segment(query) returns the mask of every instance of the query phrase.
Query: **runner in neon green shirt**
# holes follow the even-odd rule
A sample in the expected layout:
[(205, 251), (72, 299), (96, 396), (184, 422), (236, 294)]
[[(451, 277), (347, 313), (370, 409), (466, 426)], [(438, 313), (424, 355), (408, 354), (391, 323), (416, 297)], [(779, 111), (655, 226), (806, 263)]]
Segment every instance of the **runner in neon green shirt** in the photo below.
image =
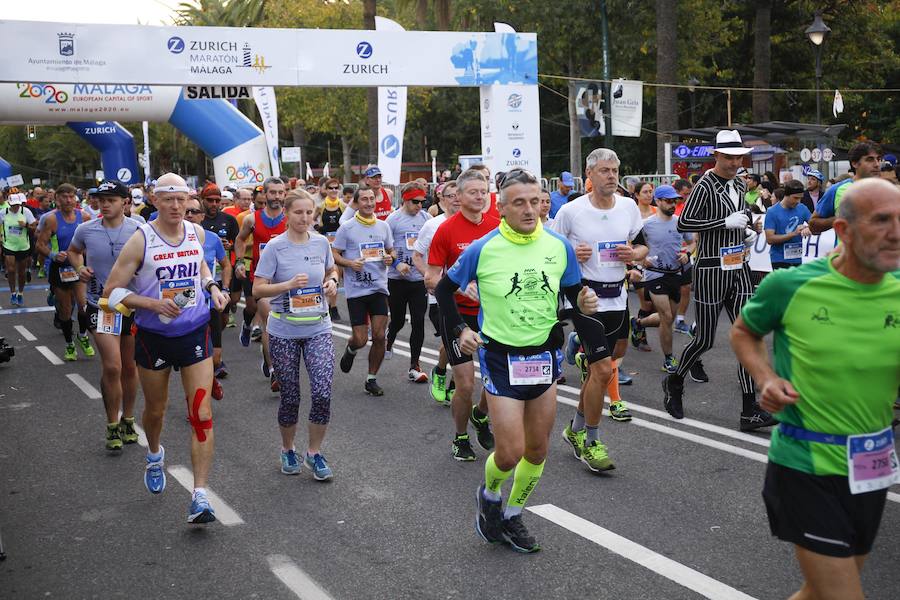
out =
[[(581, 271), (573, 247), (561, 236), (543, 228), (540, 218), (540, 186), (533, 175), (516, 168), (501, 181), (498, 206), (503, 219), (499, 227), (468, 246), (434, 290), (451, 340), (467, 355), (478, 349), (484, 387), (494, 429), (495, 449), (486, 460), (484, 484), (477, 489), (476, 532), (489, 543), (507, 542), (517, 552), (536, 552), (540, 547), (522, 522), (522, 509), (542, 475), (556, 408), (556, 380), (561, 376), (563, 329), (557, 318), (558, 295), (562, 291), (577, 309), (574, 319), (580, 335), (592, 338), (590, 317), (600, 308), (596, 293), (581, 283)], [(460, 315), (453, 294), (457, 289), (465, 289), (473, 282), (477, 283), (480, 309), (478, 317), (480, 335), (468, 327)], [(505, 511), (502, 507), (501, 486), (512, 475), (514, 480)]]
[[(733, 327), (731, 337), (735, 353), (761, 387), (761, 405), (781, 422), (773, 433), (763, 494), (773, 535), (793, 543), (806, 581), (797, 597), (864, 598), (859, 571), (876, 538), (889, 486), (900, 481), (900, 471), (891, 428), (892, 406), (900, 380), (900, 190), (882, 179), (870, 178), (847, 186), (833, 226), (843, 245), (839, 254), (789, 270), (777, 271), (765, 279)], [(775, 370), (769, 365), (763, 336), (774, 330)]]

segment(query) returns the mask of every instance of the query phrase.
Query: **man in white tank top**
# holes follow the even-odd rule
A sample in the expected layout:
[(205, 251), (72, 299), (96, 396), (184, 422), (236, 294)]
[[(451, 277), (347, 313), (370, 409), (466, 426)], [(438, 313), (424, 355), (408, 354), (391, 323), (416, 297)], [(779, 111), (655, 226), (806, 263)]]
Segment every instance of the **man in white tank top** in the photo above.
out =
[(208, 330), (209, 310), (205, 303), (203, 290), (209, 292), (212, 305), (220, 311), (226, 307), (227, 299), (213, 279), (203, 257), (204, 230), (197, 225), (183, 222), (189, 193), (185, 180), (172, 172), (158, 178), (155, 203), (159, 216), (153, 223), (142, 226), (126, 243), (111, 271), (103, 295), (110, 310), (136, 310), (135, 321), (138, 327), (135, 356), (145, 400), (142, 422), (149, 442), (144, 486), (153, 494), (161, 493), (165, 487), (164, 452), (160, 438), (168, 397), (169, 378), (172, 367), (179, 367), (184, 388), (188, 390), (189, 416), (193, 431), (191, 445), (194, 487), (188, 518), (190, 523), (207, 523), (215, 520), (214, 512), (208, 501), (205, 487), (213, 456), (213, 439), (210, 394), (213, 377), (212, 352)]

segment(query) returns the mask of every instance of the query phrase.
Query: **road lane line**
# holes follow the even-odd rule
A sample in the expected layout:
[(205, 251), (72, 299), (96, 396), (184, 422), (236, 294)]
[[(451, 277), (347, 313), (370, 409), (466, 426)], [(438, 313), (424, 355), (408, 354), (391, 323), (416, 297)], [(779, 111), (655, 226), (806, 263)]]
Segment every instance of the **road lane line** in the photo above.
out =
[(79, 374), (67, 374), (66, 377), (76, 385), (88, 398), (93, 400), (102, 398), (101, 393), (88, 382)]
[(27, 341), (31, 342), (38, 340), (25, 326), (17, 325), (13, 328)]
[(35, 313), (50, 312), (55, 311), (55, 307), (46, 306), (44, 307), (32, 307), (26, 308), (4, 309), (0, 310), (0, 315), (9, 315), (22, 314)]
[[(243, 519), (222, 500), (220, 496), (210, 489), (206, 488), (209, 501), (215, 512), (216, 519), (224, 525), (229, 526), (244, 524)], [(193, 493), (193, 474), (191, 470), (186, 467), (179, 465), (167, 466), (167, 470), (188, 492)]]
[(331, 600), (331, 596), (326, 592), (288, 557), (284, 555), (270, 555), (266, 557), (271, 572), (294, 593), (300, 600)]
[[(660, 424), (653, 421), (637, 418), (633, 418), (630, 423), (645, 428), (742, 457), (764, 464), (768, 462), (767, 454), (756, 452), (676, 428)], [(558, 392), (557, 399), (559, 403), (574, 407), (578, 406), (578, 399), (569, 397), (562, 393)], [(887, 499), (900, 505), (900, 494), (889, 492)], [(435, 365), (436, 361), (424, 356), (420, 358), (422, 363)], [(341, 332), (333, 331), (333, 335), (348, 340), (350, 336)], [(397, 354), (408, 357), (409, 353), (403, 350), (394, 350)], [(709, 428), (720, 429), (729, 433), (736, 433), (717, 426), (709, 425)], [(474, 375), (480, 379), (480, 369), (476, 367)], [(680, 421), (671, 418), (667, 420), (678, 423), (691, 420), (685, 419)], [(651, 409), (647, 409), (648, 415), (658, 411)], [(567, 386), (557, 386), (566, 389), (578, 390)], [(604, 409), (603, 414), (609, 416), (608, 410)], [(635, 406), (630, 401), (629, 407)], [(701, 427), (702, 430), (708, 427)]]
[(62, 365), (63, 361), (56, 355), (46, 346), (36, 346), (35, 349), (39, 352), (53, 365)]
[(531, 512), (650, 570), (666, 578), (711, 600), (755, 600), (753, 597), (678, 562), (664, 556), (582, 518), (550, 504), (545, 504), (526, 508)]

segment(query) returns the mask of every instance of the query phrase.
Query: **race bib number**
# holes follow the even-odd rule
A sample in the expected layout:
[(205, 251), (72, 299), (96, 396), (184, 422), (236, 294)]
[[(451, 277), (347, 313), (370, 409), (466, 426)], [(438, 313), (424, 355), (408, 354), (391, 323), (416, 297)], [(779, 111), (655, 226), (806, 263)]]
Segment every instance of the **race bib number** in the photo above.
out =
[(612, 241), (598, 242), (597, 247), (597, 266), (603, 268), (624, 268), (624, 262), (618, 258), (616, 246), (628, 244), (624, 239), (619, 241)]
[(798, 259), (802, 258), (802, 242), (797, 242), (793, 243), (785, 243), (783, 249), (784, 259)]
[(21, 236), (23, 232), (23, 227), (19, 226), (10, 226), (8, 229), (10, 236)]
[(160, 294), (160, 299), (171, 299), (181, 308), (192, 307), (196, 305), (197, 300), (196, 296), (195, 281), (193, 278), (161, 281), (159, 286)]
[(539, 354), (531, 355), (508, 355), (508, 364), (509, 384), (514, 385), (530, 385), (549, 384), (553, 382), (552, 371), (552, 356), (548, 350)]
[(380, 242), (375, 242), (361, 243), (359, 246), (360, 257), (366, 262), (382, 262), (384, 255), (384, 243), (379, 241)]
[(74, 267), (68, 266), (66, 267), (60, 267), (59, 272), (60, 280), (64, 283), (71, 283), (79, 281), (79, 277), (77, 272), (75, 271)]
[(900, 483), (900, 466), (894, 445), (893, 430), (889, 427), (877, 433), (847, 436), (848, 477), (851, 494), (859, 494), (884, 489), (896, 483)]
[(744, 248), (744, 244), (733, 246), (720, 248), (720, 268), (724, 271), (738, 270), (742, 268), (743, 264)]
[(99, 334), (105, 334), (109, 335), (120, 336), (122, 332), (122, 314), (118, 312), (112, 312), (98, 311), (97, 316), (98, 321), (96, 327), (96, 332)]
[(418, 232), (406, 232), (405, 234), (406, 250), (414, 250), (415, 245), (418, 236)]
[(324, 299), (321, 286), (295, 289), (290, 291), (290, 312), (296, 314), (318, 314), (323, 312)]

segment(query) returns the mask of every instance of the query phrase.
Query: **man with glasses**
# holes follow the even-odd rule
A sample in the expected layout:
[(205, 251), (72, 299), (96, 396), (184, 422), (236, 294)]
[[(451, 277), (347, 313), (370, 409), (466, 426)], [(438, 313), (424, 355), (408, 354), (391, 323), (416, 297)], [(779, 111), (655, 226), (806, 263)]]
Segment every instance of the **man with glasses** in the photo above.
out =
[(89, 327), (100, 355), (101, 367), (101, 390), (107, 421), (105, 448), (110, 451), (120, 451), (124, 445), (138, 442), (134, 414), (138, 381), (135, 363), (135, 342), (132, 332), (133, 317), (105, 311), (106, 302), (102, 298), (108, 276), (126, 243), (141, 226), (125, 215), (125, 203), (131, 201), (131, 195), (121, 182), (108, 180), (101, 183), (96, 190), (101, 217), (78, 225), (68, 249), (68, 260), (87, 287), (87, 312)]
[[(325, 196), (321, 206), (317, 207), (318, 214), (315, 229), (321, 234), (328, 238), (329, 244), (333, 242), (340, 224), (342, 214), (347, 207), (341, 198), (342, 187), (339, 180), (335, 178), (329, 178), (324, 183)], [(340, 316), (337, 304), (337, 286), (335, 286), (334, 296), (328, 296), (329, 312), (332, 321), (340, 321)]]
[(624, 357), (628, 346), (629, 326), (628, 296), (625, 286), (626, 264), (642, 262), (648, 253), (642, 234), (642, 219), (637, 204), (631, 199), (617, 194), (619, 159), (614, 151), (598, 147), (586, 158), (586, 175), (592, 185), (592, 191), (563, 205), (557, 214), (552, 229), (567, 239), (573, 246), (587, 284), (599, 297), (599, 313), (597, 318), (602, 322), (604, 333), (596, 343), (584, 339), (580, 340), (584, 351), (576, 356), (576, 363), (580, 364), (584, 380), (575, 417), (564, 430), (563, 437), (571, 444), (575, 458), (582, 461), (593, 473), (614, 469), (606, 447), (599, 439), (599, 428), (605, 396), (609, 388), (611, 419), (618, 421), (630, 421), (632, 417), (627, 407), (618, 394), (618, 368), (615, 362)]
[[(500, 223), (498, 219), (484, 212), (488, 199), (488, 184), (479, 170), (469, 169), (460, 175), (457, 181), (460, 209), (458, 213), (449, 218), (437, 229), (428, 252), (428, 267), (425, 279), (427, 288), (433, 291), (445, 271), (453, 266), (464, 250), (473, 242), (497, 228)], [(477, 406), (471, 405), (474, 386), (474, 367), (472, 351), (463, 351), (457, 339), (459, 332), (447, 324), (447, 314), (442, 310), (441, 336), (453, 371), (455, 392), (450, 400), (455, 428), (455, 436), (452, 442), (451, 453), (455, 460), (468, 462), (476, 459), (468, 434), (468, 422), (476, 428), (478, 444), (489, 453), (495, 447), (490, 427), (487, 400), (483, 389)], [(467, 326), (474, 331), (478, 330), (479, 299), (476, 286), (474, 282), (454, 295), (458, 310)]]
[[(229, 290), (232, 276), (232, 268), (225, 245), (227, 241), (218, 235), (218, 229), (212, 231), (205, 225), (209, 217), (209, 203), (206, 209), (202, 208), (199, 200), (191, 197), (186, 204), (185, 220), (203, 227), (208, 232), (203, 242), (204, 258), (213, 278), (222, 290)], [(227, 370), (222, 359), (222, 334), (223, 324), (222, 320), (223, 312), (211, 307), (209, 327), (213, 350), (213, 356), (214, 378), (212, 383), (211, 394), (215, 400), (221, 400), (224, 395), (224, 391), (218, 379), (227, 377)], [(224, 216), (221, 212), (217, 216)]]
[[(247, 282), (244, 290), (246, 305), (243, 312), (243, 321), (239, 338), (241, 345), (247, 348), (250, 344), (252, 322), (258, 311), (262, 322), (267, 320), (270, 309), (268, 299), (254, 299), (252, 291), (253, 274), (261, 252), (270, 240), (285, 231), (286, 221), (284, 212), (285, 184), (280, 178), (270, 177), (264, 181), (262, 188), (262, 196), (265, 202), (265, 206), (244, 218), (234, 246), (237, 257), (244, 256), (247, 243), (252, 243), (252, 256), (248, 270), (243, 261), (238, 261), (234, 271), (235, 276)], [(278, 382), (270, 366), (268, 333), (262, 331), (262, 353), (261, 370), (264, 376), (270, 380), (270, 387), (273, 392), (278, 391)]]
[(145, 400), (142, 423), (146, 433), (148, 450), (144, 481), (149, 493), (159, 494), (166, 488), (165, 452), (160, 440), (168, 399), (169, 379), (172, 367), (177, 367), (189, 401), (189, 418), (192, 430), (191, 443), (191, 459), (193, 470), (193, 491), (188, 513), (188, 523), (200, 524), (215, 521), (215, 513), (208, 500), (206, 486), (213, 459), (214, 443), (210, 389), (213, 377), (208, 331), (209, 309), (203, 299), (208, 292), (214, 308), (223, 310), (228, 300), (211, 276), (203, 256), (203, 242), (206, 234), (200, 226), (183, 221), (190, 191), (183, 178), (171, 172), (159, 177), (156, 197), (159, 214), (157, 220), (142, 226), (125, 244), (110, 273), (103, 295), (111, 309), (127, 312), (134, 310), (137, 329), (135, 358)]
[(363, 184), (374, 192), (376, 200), (375, 217), (383, 221), (390, 215), (393, 210), (392, 202), (393, 198), (393, 192), (382, 187), (382, 173), (377, 165), (370, 165), (365, 172)]
[[(438, 203), (441, 213), (429, 220), (423, 225), (416, 240), (412, 259), (415, 266), (421, 273), (428, 273), (428, 254), (434, 236), (439, 226), (458, 212), (460, 206), (457, 183), (452, 181), (443, 185), (437, 192), (439, 196)], [(446, 384), (446, 369), (448, 362), (447, 350), (441, 343), (437, 363), (431, 370), (431, 397), (440, 404), (449, 405), (455, 391), (453, 384), (448, 388)], [(429, 289), (428, 297), (429, 307), (428, 315), (434, 329), (436, 337), (440, 338), (441, 334), (440, 312), (435, 298)]]
[[(557, 318), (558, 294), (563, 293), (576, 308), (575, 319), (587, 338), (593, 337), (583, 322), (600, 307), (595, 292), (581, 283), (581, 271), (572, 246), (561, 236), (544, 229), (540, 219), (540, 186), (534, 175), (518, 169), (509, 172), (499, 185), (499, 209), (502, 219), (498, 228), (469, 244), (438, 284), (436, 294), (453, 341), (464, 353), (478, 352), (495, 438), (495, 448), (485, 462), (484, 481), (477, 489), (478, 507), (475, 524), (477, 533), (488, 543), (506, 542), (517, 552), (530, 553), (541, 549), (522, 521), (523, 507), (541, 479), (557, 407), (556, 380), (561, 374), (563, 329)], [(453, 293), (476, 282), (480, 301), (478, 320), (481, 332), (477, 332), (462, 319)], [(502, 506), (501, 485), (512, 476), (513, 482), (505, 510)]]
[(410, 366), (408, 372), (408, 380), (417, 383), (426, 383), (429, 379), (418, 364), (424, 339), (424, 324), (427, 307), (427, 293), (424, 282), (424, 274), (415, 267), (412, 258), (420, 230), (432, 217), (421, 208), (426, 196), (425, 187), (418, 182), (410, 182), (403, 186), (401, 193), (403, 203), (400, 209), (392, 213), (385, 221), (391, 229), (398, 261), (397, 265), (389, 267), (388, 280), (390, 319), (387, 337), (386, 356), (391, 357), (393, 344), (399, 331), (404, 327), (408, 307), (410, 318), (411, 332), (409, 340), (410, 346)]

